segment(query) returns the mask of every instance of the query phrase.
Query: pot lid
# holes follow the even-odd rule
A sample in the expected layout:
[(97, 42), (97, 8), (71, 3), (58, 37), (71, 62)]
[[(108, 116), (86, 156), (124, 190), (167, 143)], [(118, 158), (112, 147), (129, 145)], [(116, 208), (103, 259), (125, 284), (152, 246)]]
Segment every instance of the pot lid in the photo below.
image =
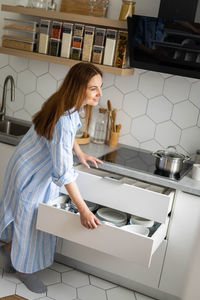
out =
[[(185, 159), (186, 156), (184, 154), (178, 153), (175, 146), (168, 146), (166, 150), (159, 150), (155, 152), (155, 153), (161, 157), (165, 157), (177, 159)], [(173, 149), (171, 150), (168, 149)]]

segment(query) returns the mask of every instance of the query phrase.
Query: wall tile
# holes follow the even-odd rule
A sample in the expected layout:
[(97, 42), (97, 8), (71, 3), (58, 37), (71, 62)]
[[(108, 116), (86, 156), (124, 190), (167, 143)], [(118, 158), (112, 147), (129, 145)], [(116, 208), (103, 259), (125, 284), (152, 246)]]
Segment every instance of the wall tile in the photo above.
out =
[(46, 62), (34, 60), (30, 60), (29, 63), (29, 67), (28, 67), (30, 71), (31, 71), (37, 76), (43, 75), (44, 74), (48, 72), (48, 68), (49, 64)]
[(161, 123), (158, 125), (157, 126), (155, 134), (155, 139), (165, 148), (169, 146), (170, 145), (175, 145), (179, 144), (179, 142), (181, 134), (181, 129), (176, 126), (172, 121), (166, 121), (168, 122)]
[(40, 95), (45, 99), (46, 99), (52, 95), (56, 90), (57, 86), (57, 82), (50, 74), (47, 74), (40, 76), (37, 81), (37, 90)]
[(9, 56), (9, 63), (16, 72), (25, 71), (23, 70), (27, 69), (28, 65), (28, 59), (26, 59), (19, 57), (13, 56)]
[(133, 118), (146, 114), (145, 113), (147, 106), (147, 98), (138, 91), (133, 91), (135, 92), (131, 92), (131, 93), (124, 96), (123, 107), (122, 107), (125, 112)]
[(26, 70), (24, 71), (19, 73), (18, 76), (17, 85), (20, 90), (25, 94), (26, 94), (30, 93), (34, 91), (36, 87), (36, 77), (33, 73), (28, 70)]
[(133, 120), (131, 128), (131, 132), (133, 136), (137, 138), (141, 143), (150, 139), (154, 136), (155, 130), (155, 123), (146, 116), (141, 116), (143, 117), (139, 117)]
[(129, 116), (124, 112), (120, 110), (120, 111), (117, 112), (116, 124), (123, 124), (120, 132), (120, 135), (124, 135), (129, 133), (130, 131), (131, 121), (131, 117)]
[(180, 127), (183, 129), (189, 127), (191, 127), (197, 124), (198, 114), (199, 116), (199, 111), (192, 103), (188, 101), (183, 101), (185, 102), (181, 102), (174, 105), (174, 107), (171, 119)]
[(159, 96), (149, 100), (147, 112), (147, 114), (151, 119), (157, 123), (158, 123), (169, 120), (172, 113), (172, 109), (173, 107), (171, 103), (163, 96)]
[(200, 109), (200, 95), (199, 97), (200, 93), (200, 81), (198, 81), (196, 82), (191, 85), (191, 89), (190, 93), (189, 98), (192, 102), (193, 103)]
[(41, 109), (41, 107), (45, 100), (36, 92), (34, 92), (25, 96), (25, 102), (24, 107), (29, 114), (32, 115), (34, 114)]
[(4, 67), (4, 66), (8, 65), (8, 55), (0, 54), (0, 68)]
[(151, 98), (162, 94), (163, 87), (164, 83), (164, 79), (159, 73), (148, 71), (150, 72), (145, 73), (140, 75), (139, 85), (138, 87), (139, 89), (147, 98)]
[(70, 68), (71, 67), (67, 66), (56, 64), (51, 63), (49, 67), (49, 73), (57, 80), (59, 80), (64, 79)]
[(197, 149), (200, 149), (200, 128), (196, 127), (192, 127), (190, 128), (184, 129), (182, 133), (180, 141), (180, 145), (189, 153), (195, 153)]
[(191, 85), (189, 81), (183, 77), (175, 76), (174, 76), (165, 80), (164, 88), (163, 93), (172, 103), (175, 103), (188, 99), (189, 94)]
[(103, 89), (103, 95), (101, 100), (100, 101), (100, 105), (104, 107), (107, 107), (107, 100), (110, 100), (113, 108), (120, 109), (121, 109), (123, 100), (123, 95), (116, 87), (112, 86), (113, 87), (110, 87)]
[(133, 75), (129, 76), (116, 76), (115, 82), (115, 86), (123, 93), (125, 94), (135, 90), (138, 87), (139, 75), (136, 70)]

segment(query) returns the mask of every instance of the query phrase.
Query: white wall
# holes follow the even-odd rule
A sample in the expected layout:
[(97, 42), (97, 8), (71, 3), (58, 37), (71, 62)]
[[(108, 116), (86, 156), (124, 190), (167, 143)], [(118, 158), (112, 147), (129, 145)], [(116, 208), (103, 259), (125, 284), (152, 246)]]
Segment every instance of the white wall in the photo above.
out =
[[(117, 122), (122, 124), (122, 128), (120, 138), (121, 143), (151, 150), (155, 150), (162, 149), (170, 145), (176, 145), (179, 152), (190, 154), (194, 154), (196, 149), (200, 148), (200, 80), (175, 76), (142, 70), (135, 70), (134, 76), (125, 77), (115, 76), (111, 74), (104, 74), (103, 96), (100, 105), (106, 108), (106, 101), (110, 99), (113, 106), (118, 109)], [(14, 75), (16, 86), (16, 100), (12, 103), (8, 101), (7, 110), (7, 114), (19, 118), (30, 120), (32, 115), (39, 109), (44, 101), (55, 91), (62, 81), (70, 67), (55, 64), (51, 64), (22, 58), (4, 55), (0, 54), (0, 98), (2, 95), (2, 88), (5, 77), (9, 74)], [(140, 11), (149, 11), (158, 0), (137, 0), (138, 8), (141, 4)], [(121, 0), (111, 0), (111, 6), (116, 4), (116, 9), (115, 16), (119, 15)], [(0, 3), (12, 4), (15, 1), (9, 0), (0, 0)], [(4, 14), (1, 13), (0, 25), (2, 25)], [(141, 6), (142, 1), (145, 5)]]

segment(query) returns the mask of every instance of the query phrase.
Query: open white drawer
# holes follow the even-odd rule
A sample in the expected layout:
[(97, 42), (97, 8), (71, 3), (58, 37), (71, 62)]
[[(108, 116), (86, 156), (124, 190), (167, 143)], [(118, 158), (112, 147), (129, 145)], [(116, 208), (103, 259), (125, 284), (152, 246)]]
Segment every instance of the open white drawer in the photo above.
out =
[[(89, 230), (83, 227), (80, 222), (80, 216), (76, 214), (60, 209), (54, 207), (50, 204), (52, 203), (46, 204), (39, 203), (36, 228), (38, 229), (65, 239), (94, 249), (135, 263), (146, 267), (150, 266), (151, 259), (153, 254), (165, 238), (168, 224), (168, 219), (165, 224), (161, 224), (151, 237), (141, 236), (143, 235), (128, 232), (120, 228), (103, 224), (94, 230)], [(60, 201), (61, 196), (53, 201)]]
[[(142, 217), (156, 221), (160, 223), (165, 223), (172, 206), (174, 195), (174, 190), (162, 188), (161, 191), (154, 191), (147, 188), (140, 187), (130, 183), (127, 177), (127, 182), (121, 178), (124, 176), (115, 176), (122, 179), (114, 179), (110, 173), (99, 169), (88, 169), (81, 165), (76, 168), (78, 170), (79, 174), (77, 181), (80, 191), (84, 199), (96, 203)], [(61, 190), (62, 193), (66, 193), (64, 186)]]

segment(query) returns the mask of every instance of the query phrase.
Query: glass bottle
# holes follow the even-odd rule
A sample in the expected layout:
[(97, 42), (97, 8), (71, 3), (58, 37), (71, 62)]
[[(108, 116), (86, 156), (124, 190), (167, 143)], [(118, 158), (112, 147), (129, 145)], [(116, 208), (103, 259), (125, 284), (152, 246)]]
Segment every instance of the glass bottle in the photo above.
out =
[(124, 21), (126, 21), (127, 17), (131, 17), (134, 13), (135, 9), (135, 4), (136, 2), (132, 0), (122, 0), (122, 4), (120, 13), (119, 20)]
[(107, 110), (103, 108), (99, 108), (99, 112), (97, 117), (95, 125), (94, 134), (92, 138), (92, 142), (98, 144), (104, 144), (105, 142), (106, 135), (107, 119)]

